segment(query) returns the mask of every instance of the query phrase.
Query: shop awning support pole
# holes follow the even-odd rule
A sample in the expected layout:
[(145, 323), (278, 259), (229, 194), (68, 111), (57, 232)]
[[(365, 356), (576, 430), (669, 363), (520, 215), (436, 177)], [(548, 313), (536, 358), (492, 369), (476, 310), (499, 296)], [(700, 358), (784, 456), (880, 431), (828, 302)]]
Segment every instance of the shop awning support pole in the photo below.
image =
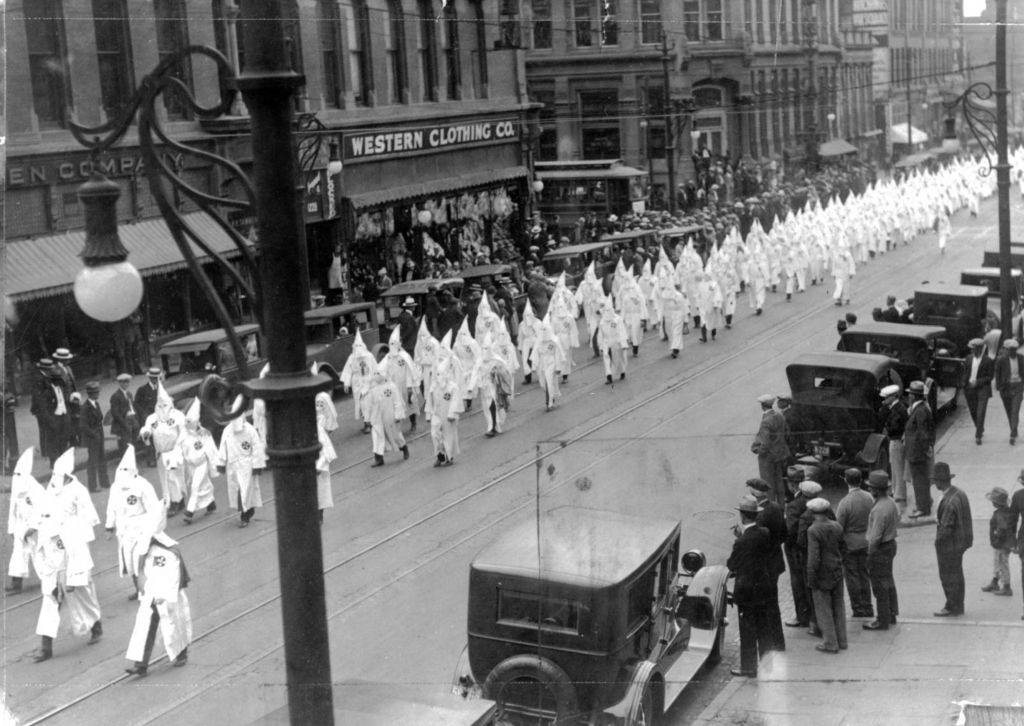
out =
[(663, 92), (663, 114), (665, 127), (666, 151), (668, 209), (671, 215), (675, 215), (677, 211), (676, 185), (675, 174), (676, 150), (675, 137), (672, 126), (671, 110), (673, 106), (671, 100), (669, 66), (670, 60), (667, 34), (663, 29), (661, 34), (662, 46)]

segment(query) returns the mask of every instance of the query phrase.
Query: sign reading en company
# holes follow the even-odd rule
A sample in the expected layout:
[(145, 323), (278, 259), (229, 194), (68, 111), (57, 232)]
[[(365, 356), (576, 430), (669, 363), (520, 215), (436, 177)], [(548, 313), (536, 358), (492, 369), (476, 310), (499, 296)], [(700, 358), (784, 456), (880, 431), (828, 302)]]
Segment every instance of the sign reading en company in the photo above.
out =
[(343, 150), (344, 161), (354, 161), (383, 156), (408, 155), (453, 147), (501, 143), (518, 139), (519, 133), (518, 123), (513, 120), (470, 121), (469, 122), (368, 133), (353, 133), (344, 135)]

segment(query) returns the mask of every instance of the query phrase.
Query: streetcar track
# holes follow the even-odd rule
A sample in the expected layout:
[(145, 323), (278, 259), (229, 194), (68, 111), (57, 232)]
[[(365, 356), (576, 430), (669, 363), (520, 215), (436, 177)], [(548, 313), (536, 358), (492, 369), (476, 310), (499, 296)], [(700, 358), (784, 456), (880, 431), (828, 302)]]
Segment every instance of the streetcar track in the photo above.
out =
[[(550, 438), (552, 448), (518, 465), (450, 502), (382, 537), (324, 569), (325, 576), (380, 548), (419, 527), (437, 518), (528, 469), (535, 466), (554, 450), (563, 449), (586, 439), (592, 434), (627, 417), (639, 409), (675, 392), (687, 384), (704, 377), (737, 358), (749, 354), (749, 349), (780, 333), (788, 332), (804, 321), (832, 307), (831, 298), (826, 296), (826, 301), (813, 306), (806, 312), (796, 317), (788, 317), (748, 339), (745, 346), (688, 374), (617, 413), (566, 439)], [(328, 615), (328, 619), (335, 619), (392, 585), (428, 565), (457, 547), (533, 503), (535, 499), (531, 496), (496, 520), (492, 520), (370, 591), (362, 594)], [(23, 721), (27, 726), (44, 722), (132, 677), (121, 674), (39, 715)], [(150, 718), (149, 723), (197, 698), (228, 678), (283, 648), (280, 643), (249, 659), (232, 673), (212, 681), (204, 681), (204, 691), (179, 701)], [(192, 642), (197, 642), (278, 601), (282, 596), (278, 593), (259, 602), (196, 635)], [(574, 477), (613, 455), (637, 439), (629, 436), (623, 444), (546, 490), (550, 492), (571, 482)], [(650, 426), (646, 431), (651, 431), (678, 417), (698, 404), (699, 400)], [(347, 493), (339, 499), (343, 501), (388, 480), (389, 476)], [(354, 468), (368, 461), (373, 457), (366, 457), (331, 472), (332, 476)], [(228, 515), (202, 528), (192, 531), (182, 537), (200, 533), (233, 517)], [(592, 382), (572, 391), (574, 398), (604, 382)], [(665, 358), (661, 356), (655, 356), (639, 366), (642, 370)], [(596, 364), (601, 359), (593, 357), (575, 369), (582, 370)], [(922, 237), (918, 238), (915, 252), (925, 252)], [(166, 660), (166, 654), (151, 660), (152, 665)], [(266, 531), (261, 530), (260, 537), (277, 530), (276, 526)], [(413, 441), (426, 437), (428, 432), (417, 434)], [(3, 611), (8, 612), (32, 601), (28, 601)], [(771, 356), (771, 361), (783, 355), (784, 351)], [(483, 434), (475, 434), (470, 440), (481, 438)], [(530, 412), (541, 409), (537, 407), (524, 410)], [(878, 284), (876, 279), (865, 285)], [(656, 328), (646, 332), (657, 334)], [(101, 572), (111, 572), (115, 567)]]

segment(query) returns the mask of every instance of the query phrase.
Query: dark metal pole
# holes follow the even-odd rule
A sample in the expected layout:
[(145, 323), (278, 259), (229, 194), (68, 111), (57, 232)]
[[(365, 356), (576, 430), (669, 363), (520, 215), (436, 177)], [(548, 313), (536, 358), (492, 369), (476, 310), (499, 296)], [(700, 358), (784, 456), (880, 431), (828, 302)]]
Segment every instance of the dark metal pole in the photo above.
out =
[(996, 131), (997, 161), (996, 167), (998, 204), (998, 225), (1000, 260), (1001, 312), (1002, 337), (1007, 338), (1012, 334), (1012, 318), (1014, 298), (1011, 275), (1010, 180), (1010, 165), (1008, 159), (1007, 99), (1009, 92), (1007, 81), (1006, 33), (1007, 29), (1007, 0), (996, 0), (996, 32), (995, 47), (996, 67), (995, 71)]
[(668, 208), (671, 215), (675, 215), (677, 210), (675, 171), (675, 137), (672, 127), (671, 110), (672, 106), (670, 88), (669, 61), (669, 51), (667, 35), (663, 30), (661, 35), (662, 43), (663, 93), (663, 111), (665, 127), (667, 179), (668, 191)]
[(912, 105), (912, 89), (911, 85), (912, 67), (909, 28), (909, 18), (907, 18), (905, 25), (904, 44), (905, 42), (905, 67), (906, 85), (905, 89), (907, 110), (906, 114), (907, 122), (907, 134), (908, 156), (913, 152)]
[(326, 380), (307, 373), (303, 316), (303, 268), (298, 250), (305, 244), (296, 197), (297, 163), (292, 131), (292, 95), (304, 80), (291, 69), (286, 49), (281, 0), (241, 0), (245, 62), (237, 82), (251, 116), (254, 184), (263, 296), (263, 328), (268, 346), (270, 377), (246, 383), (252, 392), (266, 401), (268, 425), (268, 457), (273, 476), (278, 528), (277, 534), (289, 712), (291, 724), (333, 724), (330, 654), (326, 613), (322, 547), (318, 515), (315, 463), (318, 450), (314, 401), (316, 391), (326, 388)]
[(804, 0), (802, 5), (803, 19), (803, 40), (808, 63), (807, 74), (808, 81), (807, 88), (807, 103), (805, 111), (805, 146), (806, 166), (813, 171), (818, 167), (817, 97), (816, 80), (817, 31), (816, 0)]

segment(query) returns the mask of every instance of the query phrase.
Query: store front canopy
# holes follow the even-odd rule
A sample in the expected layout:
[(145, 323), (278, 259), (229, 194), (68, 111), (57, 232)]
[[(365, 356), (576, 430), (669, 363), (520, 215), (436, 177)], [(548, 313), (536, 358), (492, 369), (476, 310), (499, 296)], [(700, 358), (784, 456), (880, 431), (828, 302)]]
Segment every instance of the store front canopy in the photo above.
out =
[[(895, 144), (906, 144), (910, 143), (908, 135), (908, 123), (892, 125), (891, 130), (891, 142)], [(928, 135), (923, 131), (910, 125), (912, 132), (912, 144), (927, 143), (929, 139)]]
[(894, 164), (894, 168), (905, 168), (917, 166), (934, 158), (934, 154), (930, 151), (926, 151), (908, 155), (904, 157)]
[[(79, 255), (84, 246), (85, 230), (73, 230), (63, 234), (12, 241), (6, 244), (5, 292), (14, 301), (28, 300), (62, 294), (70, 291), (75, 278), (83, 263)], [(119, 236), (129, 254), (128, 259), (144, 277), (178, 270), (187, 266), (162, 217), (133, 223), (122, 223), (119, 227)], [(227, 257), (240, 255), (231, 237), (205, 213), (185, 214), (185, 220), (214, 251)], [(193, 250), (203, 263), (210, 260), (193, 244)]]
[(819, 145), (819, 155), (822, 157), (834, 157), (857, 153), (858, 149), (853, 145), (844, 139), (833, 139)]
[(395, 186), (385, 189), (352, 195), (347, 198), (355, 210), (364, 209), (405, 201), (411, 201), (461, 192), (468, 189), (492, 186), (504, 182), (527, 177), (530, 171), (524, 166), (515, 166), (501, 169), (433, 180), (420, 183)]

